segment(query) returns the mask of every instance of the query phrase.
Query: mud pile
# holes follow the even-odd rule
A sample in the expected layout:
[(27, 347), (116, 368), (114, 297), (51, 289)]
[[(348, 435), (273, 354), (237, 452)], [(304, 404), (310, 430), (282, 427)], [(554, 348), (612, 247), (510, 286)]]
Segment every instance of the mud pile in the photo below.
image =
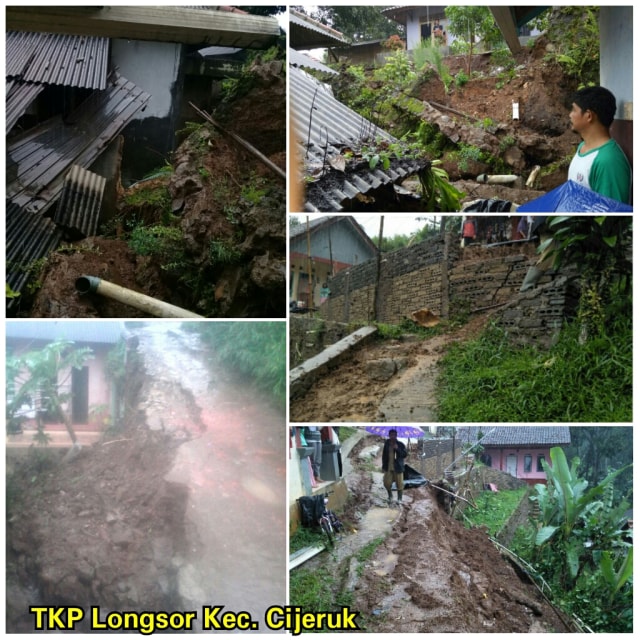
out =
[(285, 494), (284, 417), (253, 389), (251, 393), (226, 370), (210, 365), (211, 354), (202, 349), (197, 336), (183, 331), (178, 323), (162, 322), (135, 329), (141, 374), (127, 386), (138, 393), (129, 395), (130, 422), (120, 431), (106, 434), (95, 446), (83, 448), (77, 457), (64, 464), (36, 449), (7, 480), (7, 632), (33, 632), (34, 616), (29, 615), (29, 605), (99, 607), (104, 615), (111, 611), (200, 611), (203, 606), (223, 605), (233, 611), (249, 611), (259, 621), (268, 607), (285, 601), (284, 498)]
[[(171, 159), (172, 173), (140, 182), (121, 193), (117, 211), (110, 220), (101, 220), (100, 236), (67, 245), (50, 255), (32, 287), (35, 293), (31, 302), (27, 294), (16, 314), (37, 317), (145, 317), (145, 313), (92, 293), (81, 297), (75, 290), (75, 279), (86, 273), (202, 315), (213, 317), (283, 317), (285, 313), (286, 237), (285, 205), (286, 193), (284, 180), (228, 136), (208, 125), (194, 112), (189, 115), (191, 134), (178, 146)], [(247, 71), (248, 92), (233, 99), (216, 119), (229, 131), (243, 138), (282, 169), (286, 171), (286, 81), (282, 61), (257, 62)], [(130, 241), (133, 229), (144, 229), (137, 242)]]

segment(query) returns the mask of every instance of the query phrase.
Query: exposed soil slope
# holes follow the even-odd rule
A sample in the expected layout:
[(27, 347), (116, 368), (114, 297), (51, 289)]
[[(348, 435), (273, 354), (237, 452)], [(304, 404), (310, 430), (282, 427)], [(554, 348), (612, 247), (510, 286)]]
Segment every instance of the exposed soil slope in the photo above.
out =
[[(80, 297), (73, 284), (80, 275), (92, 275), (202, 315), (214, 317), (283, 317), (285, 313), (286, 234), (285, 207), (286, 196), (284, 180), (226, 135), (207, 125), (196, 129), (175, 151), (171, 160), (172, 171), (170, 175), (142, 181), (122, 192), (117, 214), (109, 220), (102, 220), (101, 236), (80, 241), (51, 254), (37, 280), (32, 306), (26, 295), (17, 314), (35, 317), (143, 317), (147, 314), (95, 294)], [(228, 130), (243, 138), (282, 169), (286, 168), (286, 84), (283, 61), (256, 62), (250, 71), (250, 89), (246, 94), (234, 99), (216, 119)], [(171, 228), (169, 232), (150, 232), (135, 244), (131, 242), (131, 230), (141, 226), (150, 229), (160, 227)], [(194, 111), (188, 120), (203, 122)]]
[[(250, 611), (255, 620), (261, 620), (267, 606), (285, 602), (284, 501), (285, 492), (284, 417), (263, 398), (219, 366), (213, 368), (196, 335), (183, 332), (177, 323), (157, 323), (136, 330), (144, 370), (130, 381), (131, 420), (127, 428), (81, 450), (77, 456), (66, 463), (51, 463), (43, 470), (36, 450), (8, 480), (7, 541), (7, 632), (33, 632), (34, 619), (27, 607), (41, 605), (100, 606), (103, 611), (200, 611), (203, 606), (223, 605), (234, 611)], [(260, 523), (260, 535), (255, 534), (256, 521)]]
[(454, 341), (469, 339), (480, 333), (488, 318), (487, 313), (475, 315), (467, 324), (455, 331), (417, 342), (414, 335), (405, 339), (381, 340), (354, 350), (348, 359), (319, 379), (303, 396), (292, 401), (290, 408), (291, 422), (333, 422), (340, 423), (363, 422), (387, 422), (397, 420), (415, 422), (429, 422), (434, 418), (428, 414), (435, 409), (436, 402), (434, 385), (437, 373), (435, 366), (448, 344)]

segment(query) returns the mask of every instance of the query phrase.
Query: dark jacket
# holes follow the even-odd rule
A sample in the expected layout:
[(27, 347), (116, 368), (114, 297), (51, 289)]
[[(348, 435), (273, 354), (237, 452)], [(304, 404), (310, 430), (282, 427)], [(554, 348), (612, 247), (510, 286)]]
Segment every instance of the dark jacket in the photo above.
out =
[[(399, 473), (404, 471), (405, 461), (407, 454), (406, 446), (401, 442), (397, 440), (397, 447), (395, 453), (396, 454), (393, 469), (395, 472)], [(389, 459), (391, 453), (392, 455), (392, 450), (390, 450), (390, 441), (388, 438), (384, 444), (382, 456), (382, 467), (384, 471), (390, 470)]]

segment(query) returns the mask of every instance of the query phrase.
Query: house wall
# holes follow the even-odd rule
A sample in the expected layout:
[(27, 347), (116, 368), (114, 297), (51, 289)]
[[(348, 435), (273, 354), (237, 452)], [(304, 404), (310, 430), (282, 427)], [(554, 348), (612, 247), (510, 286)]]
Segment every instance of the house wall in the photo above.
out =
[[(103, 345), (92, 345), (80, 344), (81, 347), (90, 346), (93, 351), (93, 358), (87, 360), (84, 366), (88, 367), (88, 394), (89, 422), (87, 426), (104, 429), (112, 413), (112, 397), (111, 384), (106, 375), (106, 357), (111, 347)], [(58, 379), (61, 393), (71, 393), (72, 378), (71, 369), (59, 372)], [(32, 341), (14, 340), (13, 344), (17, 354), (33, 350), (35, 348)], [(63, 409), (71, 417), (71, 400), (63, 404)], [(47, 423), (47, 428), (65, 428), (63, 424)], [(35, 419), (25, 422), (26, 426), (36, 426)]]
[(621, 146), (633, 167), (633, 6), (616, 6), (608, 7), (602, 6), (600, 12), (600, 84), (612, 91), (617, 101), (617, 113), (611, 130), (611, 134)]
[(122, 169), (123, 177), (123, 184), (127, 185), (141, 178), (153, 169), (163, 165), (169, 153), (173, 150), (180, 109), (181, 79), (181, 67), (183, 56), (183, 46), (175, 43), (114, 39), (112, 43), (112, 62), (123, 76), (152, 95), (146, 108), (138, 113), (135, 118), (124, 130), (125, 150)]
[[(510, 455), (516, 455), (516, 472), (515, 477), (525, 480), (530, 484), (542, 482), (546, 481), (546, 474), (542, 471), (537, 471), (537, 461), (539, 455), (544, 455), (546, 462), (550, 464), (549, 447), (520, 448), (508, 447), (503, 447), (505, 448), (485, 446), (485, 453), (491, 455), (492, 462), (491, 467), (500, 470), (504, 472), (508, 472), (508, 465), (507, 460)], [(524, 468), (526, 455), (532, 455), (531, 472), (526, 472)]]

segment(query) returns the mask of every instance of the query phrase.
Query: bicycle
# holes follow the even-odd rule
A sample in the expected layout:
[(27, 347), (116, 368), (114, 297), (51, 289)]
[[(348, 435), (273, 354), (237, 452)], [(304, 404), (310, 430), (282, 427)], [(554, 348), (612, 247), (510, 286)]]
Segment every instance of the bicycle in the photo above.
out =
[(328, 500), (328, 494), (323, 495), (323, 510), (318, 522), (321, 529), (327, 536), (329, 547), (333, 547), (335, 543), (335, 536), (334, 527), (332, 521), (332, 512), (327, 508)]

